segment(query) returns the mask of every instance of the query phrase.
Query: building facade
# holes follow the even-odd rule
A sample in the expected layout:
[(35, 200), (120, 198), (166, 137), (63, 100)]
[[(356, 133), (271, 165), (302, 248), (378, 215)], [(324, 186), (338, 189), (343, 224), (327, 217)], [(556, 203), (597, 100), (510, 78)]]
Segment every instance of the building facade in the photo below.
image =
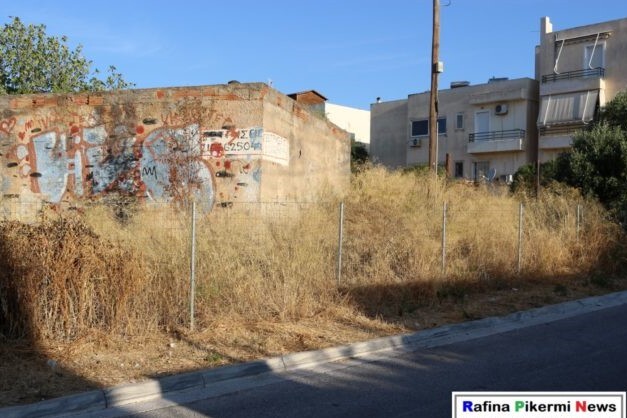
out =
[[(491, 79), (488, 83), (472, 86), (465, 82), (452, 83), (451, 88), (438, 91), (438, 161), (441, 166), (448, 161), (450, 176), (476, 180), (484, 178), (506, 180), (522, 165), (547, 161), (568, 150), (577, 131), (593, 120), (599, 110), (619, 92), (627, 90), (627, 18), (554, 32), (548, 16), (541, 20), (540, 45), (536, 46), (535, 63), (535, 79)], [(428, 140), (429, 92), (409, 95), (407, 99), (371, 104), (371, 140), (370, 153), (374, 160), (391, 168), (428, 163)]]
[(370, 112), (366, 110), (345, 106), (335, 104), (326, 102), (325, 105), (325, 116), (333, 123), (350, 133), (353, 140), (362, 145), (368, 150), (370, 143)]
[(571, 146), (573, 137), (576, 132), (593, 120), (598, 109), (614, 98), (618, 92), (627, 90), (627, 18), (557, 31), (553, 31), (552, 25), (548, 16), (541, 19), (540, 45), (536, 47), (536, 78), (540, 83), (540, 107), (537, 121), (539, 132), (539, 160), (543, 162), (554, 158)]
[[(438, 94), (438, 163), (443, 166), (448, 162), (450, 175), (460, 178), (475, 179), (495, 179), (507, 181), (521, 165), (536, 159), (536, 118), (538, 106), (538, 82), (532, 79), (524, 78), (515, 80), (491, 79), (488, 83), (472, 86), (465, 82), (453, 83), (450, 89), (440, 90)], [(429, 141), (429, 128), (428, 124), (430, 92), (409, 95), (406, 100), (372, 104), (371, 110), (371, 154), (378, 162), (391, 167), (398, 167), (424, 164), (428, 163)]]
[(288, 96), (297, 102), (307, 107), (316, 114), (324, 117), (350, 134), (351, 140), (361, 144), (367, 149), (369, 148), (370, 138), (370, 112), (366, 110), (334, 104), (327, 102), (327, 98), (315, 90), (307, 90), (305, 91), (288, 94)]

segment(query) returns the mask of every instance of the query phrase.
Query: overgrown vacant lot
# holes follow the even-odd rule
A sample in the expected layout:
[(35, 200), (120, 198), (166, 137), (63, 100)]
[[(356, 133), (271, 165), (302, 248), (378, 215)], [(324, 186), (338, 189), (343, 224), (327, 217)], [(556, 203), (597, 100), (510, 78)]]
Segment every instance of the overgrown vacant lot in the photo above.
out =
[[(442, 181), (426, 175), (394, 173), (372, 167), (354, 176), (350, 193), (341, 199), (323, 196), (320, 203), (235, 204), (197, 215), (195, 250), (195, 330), (190, 330), (191, 219), (188, 208), (122, 205), (115, 207), (100, 205), (66, 213), (47, 212), (35, 222), (2, 221), (0, 229), (0, 405), (22, 403), (160, 375), (329, 346), (509, 312), (627, 287), (621, 269), (624, 263), (623, 234), (597, 203), (582, 198), (573, 190), (557, 187), (543, 192), (540, 199), (509, 195), (504, 188)], [(338, 272), (339, 201), (344, 201), (341, 277)]]

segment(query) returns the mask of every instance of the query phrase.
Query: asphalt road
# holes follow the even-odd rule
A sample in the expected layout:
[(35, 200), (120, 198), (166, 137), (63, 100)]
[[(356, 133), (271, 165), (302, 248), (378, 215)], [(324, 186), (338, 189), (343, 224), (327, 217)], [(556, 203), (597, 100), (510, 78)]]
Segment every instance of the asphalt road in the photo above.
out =
[(307, 370), (284, 373), (233, 393), (132, 415), (138, 417), (318, 417), (451, 417), (451, 391), (627, 391), (627, 304), (566, 319), (431, 349), (412, 352), (394, 351)]

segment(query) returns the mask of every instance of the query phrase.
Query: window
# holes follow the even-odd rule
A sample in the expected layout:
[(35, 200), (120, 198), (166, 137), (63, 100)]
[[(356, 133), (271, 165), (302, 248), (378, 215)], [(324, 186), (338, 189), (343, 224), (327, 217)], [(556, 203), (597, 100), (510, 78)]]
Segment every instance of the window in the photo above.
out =
[[(428, 136), (429, 134), (429, 122), (426, 118), (425, 120), (411, 121), (411, 137)], [(438, 134), (446, 134), (446, 117), (442, 117), (437, 119), (438, 127)]]
[(427, 136), (429, 132), (428, 128), (429, 126), (428, 120), (421, 120), (419, 121), (412, 121), (411, 130), (411, 135), (412, 137), (421, 136)]
[(490, 111), (477, 111), (475, 114), (475, 133), (481, 133), (490, 131)]
[(601, 68), (604, 67), (604, 55), (605, 43), (599, 43), (595, 45), (589, 45), (585, 46), (584, 53), (584, 70), (589, 69)]
[(457, 113), (456, 118), (456, 129), (459, 130), (463, 130), (464, 128), (464, 114), (462, 113)]
[(456, 161), (454, 167), (454, 174), (455, 178), (460, 178), (464, 177), (464, 173), (463, 171), (464, 165), (463, 161)]
[(446, 134), (446, 118), (444, 117), (442, 117), (437, 119), (438, 127), (438, 133), (441, 134)]

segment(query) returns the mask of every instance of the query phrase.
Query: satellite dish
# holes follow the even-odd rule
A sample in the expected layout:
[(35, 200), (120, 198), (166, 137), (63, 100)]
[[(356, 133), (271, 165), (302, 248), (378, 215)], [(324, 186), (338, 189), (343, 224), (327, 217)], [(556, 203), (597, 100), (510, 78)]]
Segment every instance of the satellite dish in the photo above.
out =
[(496, 169), (494, 168), (490, 168), (488, 171), (487, 176), (487, 180), (491, 182), (492, 181), (493, 181), (496, 176)]

